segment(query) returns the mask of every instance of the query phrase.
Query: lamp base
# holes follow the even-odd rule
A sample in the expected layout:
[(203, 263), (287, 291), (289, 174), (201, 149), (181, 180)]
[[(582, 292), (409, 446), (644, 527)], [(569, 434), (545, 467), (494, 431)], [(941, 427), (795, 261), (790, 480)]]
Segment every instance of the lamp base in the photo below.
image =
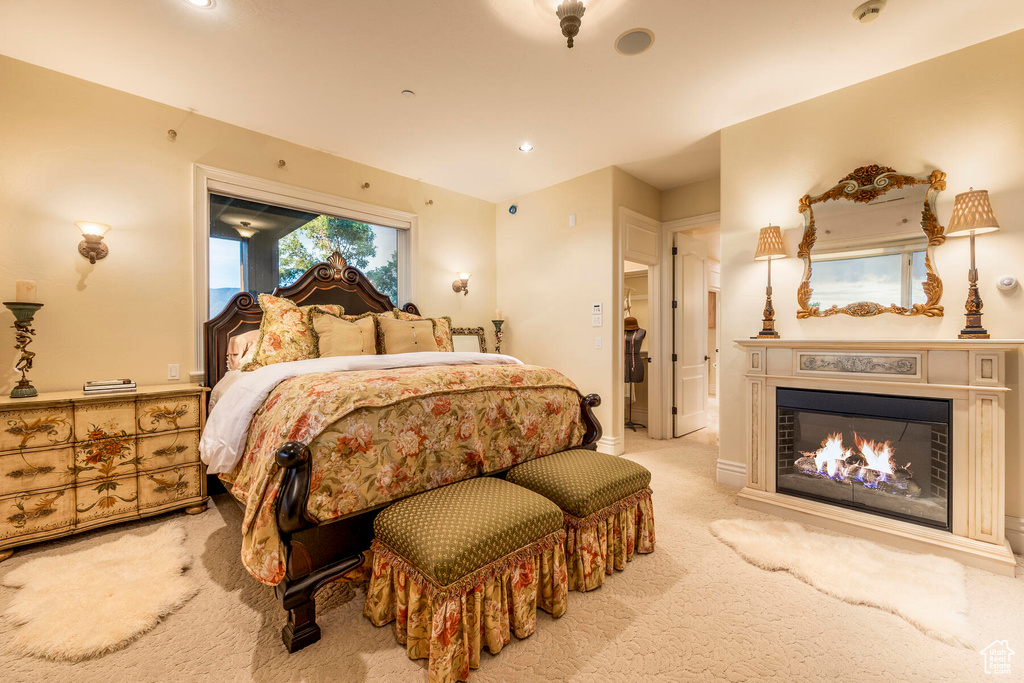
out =
[(25, 398), (34, 397), (38, 395), (37, 389), (28, 381), (23, 379), (13, 388), (10, 394), (10, 398)]
[(966, 324), (957, 337), (961, 339), (987, 339), (991, 338), (989, 333), (981, 324), (981, 314), (968, 313), (966, 316)]

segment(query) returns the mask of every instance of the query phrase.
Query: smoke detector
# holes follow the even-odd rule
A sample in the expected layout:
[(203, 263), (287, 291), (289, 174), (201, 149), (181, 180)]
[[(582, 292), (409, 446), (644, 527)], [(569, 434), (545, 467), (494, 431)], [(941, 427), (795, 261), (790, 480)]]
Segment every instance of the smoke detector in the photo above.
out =
[(856, 8), (853, 12), (853, 17), (861, 23), (868, 23), (874, 21), (885, 7), (888, 0), (869, 0)]
[(879, 16), (886, 7), (886, 0), (866, 0), (868, 1), (853, 10), (853, 18), (857, 19), (862, 24), (867, 24), (880, 17)]

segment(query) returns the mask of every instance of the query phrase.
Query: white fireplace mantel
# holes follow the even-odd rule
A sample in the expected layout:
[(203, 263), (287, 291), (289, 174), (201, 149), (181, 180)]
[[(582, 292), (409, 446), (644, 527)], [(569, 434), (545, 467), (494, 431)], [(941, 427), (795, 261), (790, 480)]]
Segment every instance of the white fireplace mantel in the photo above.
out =
[[(745, 387), (746, 413), (746, 484), (738, 496), (742, 506), (913, 550), (949, 556), (965, 564), (1012, 576), (1016, 562), (1005, 537), (1005, 419), (1008, 396), (1017, 384), (1017, 352), (1024, 340), (887, 340), (743, 339), (734, 341), (746, 351)], [(775, 456), (776, 438), (776, 389), (781, 387), (948, 399), (953, 404), (952, 449), (952, 531), (947, 531), (776, 492)]]

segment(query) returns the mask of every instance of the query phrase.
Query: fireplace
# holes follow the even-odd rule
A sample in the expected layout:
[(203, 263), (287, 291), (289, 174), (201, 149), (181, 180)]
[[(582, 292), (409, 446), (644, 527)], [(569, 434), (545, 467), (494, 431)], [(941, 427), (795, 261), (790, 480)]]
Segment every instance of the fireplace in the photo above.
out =
[(777, 387), (776, 392), (776, 490), (780, 492), (946, 530), (952, 529), (952, 479), (952, 404), (951, 400)]

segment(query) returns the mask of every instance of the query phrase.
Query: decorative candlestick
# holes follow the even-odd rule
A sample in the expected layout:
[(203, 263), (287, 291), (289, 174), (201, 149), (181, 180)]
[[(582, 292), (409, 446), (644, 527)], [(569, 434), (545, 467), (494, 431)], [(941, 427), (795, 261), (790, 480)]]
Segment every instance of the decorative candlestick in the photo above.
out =
[(32, 367), (35, 354), (27, 350), (27, 346), (32, 342), (35, 331), (32, 325), (35, 312), (44, 305), (40, 303), (14, 302), (4, 302), (4, 305), (14, 313), (16, 319), (13, 327), (15, 331), (15, 348), (21, 352), (21, 356), (16, 364), (15, 369), (21, 372), (21, 379), (11, 392), (10, 397), (15, 398), (23, 398), (36, 396), (38, 392), (25, 375)]
[(501, 354), (501, 346), (503, 337), (502, 326), (505, 320), (491, 320), (495, 328), (495, 353)]

